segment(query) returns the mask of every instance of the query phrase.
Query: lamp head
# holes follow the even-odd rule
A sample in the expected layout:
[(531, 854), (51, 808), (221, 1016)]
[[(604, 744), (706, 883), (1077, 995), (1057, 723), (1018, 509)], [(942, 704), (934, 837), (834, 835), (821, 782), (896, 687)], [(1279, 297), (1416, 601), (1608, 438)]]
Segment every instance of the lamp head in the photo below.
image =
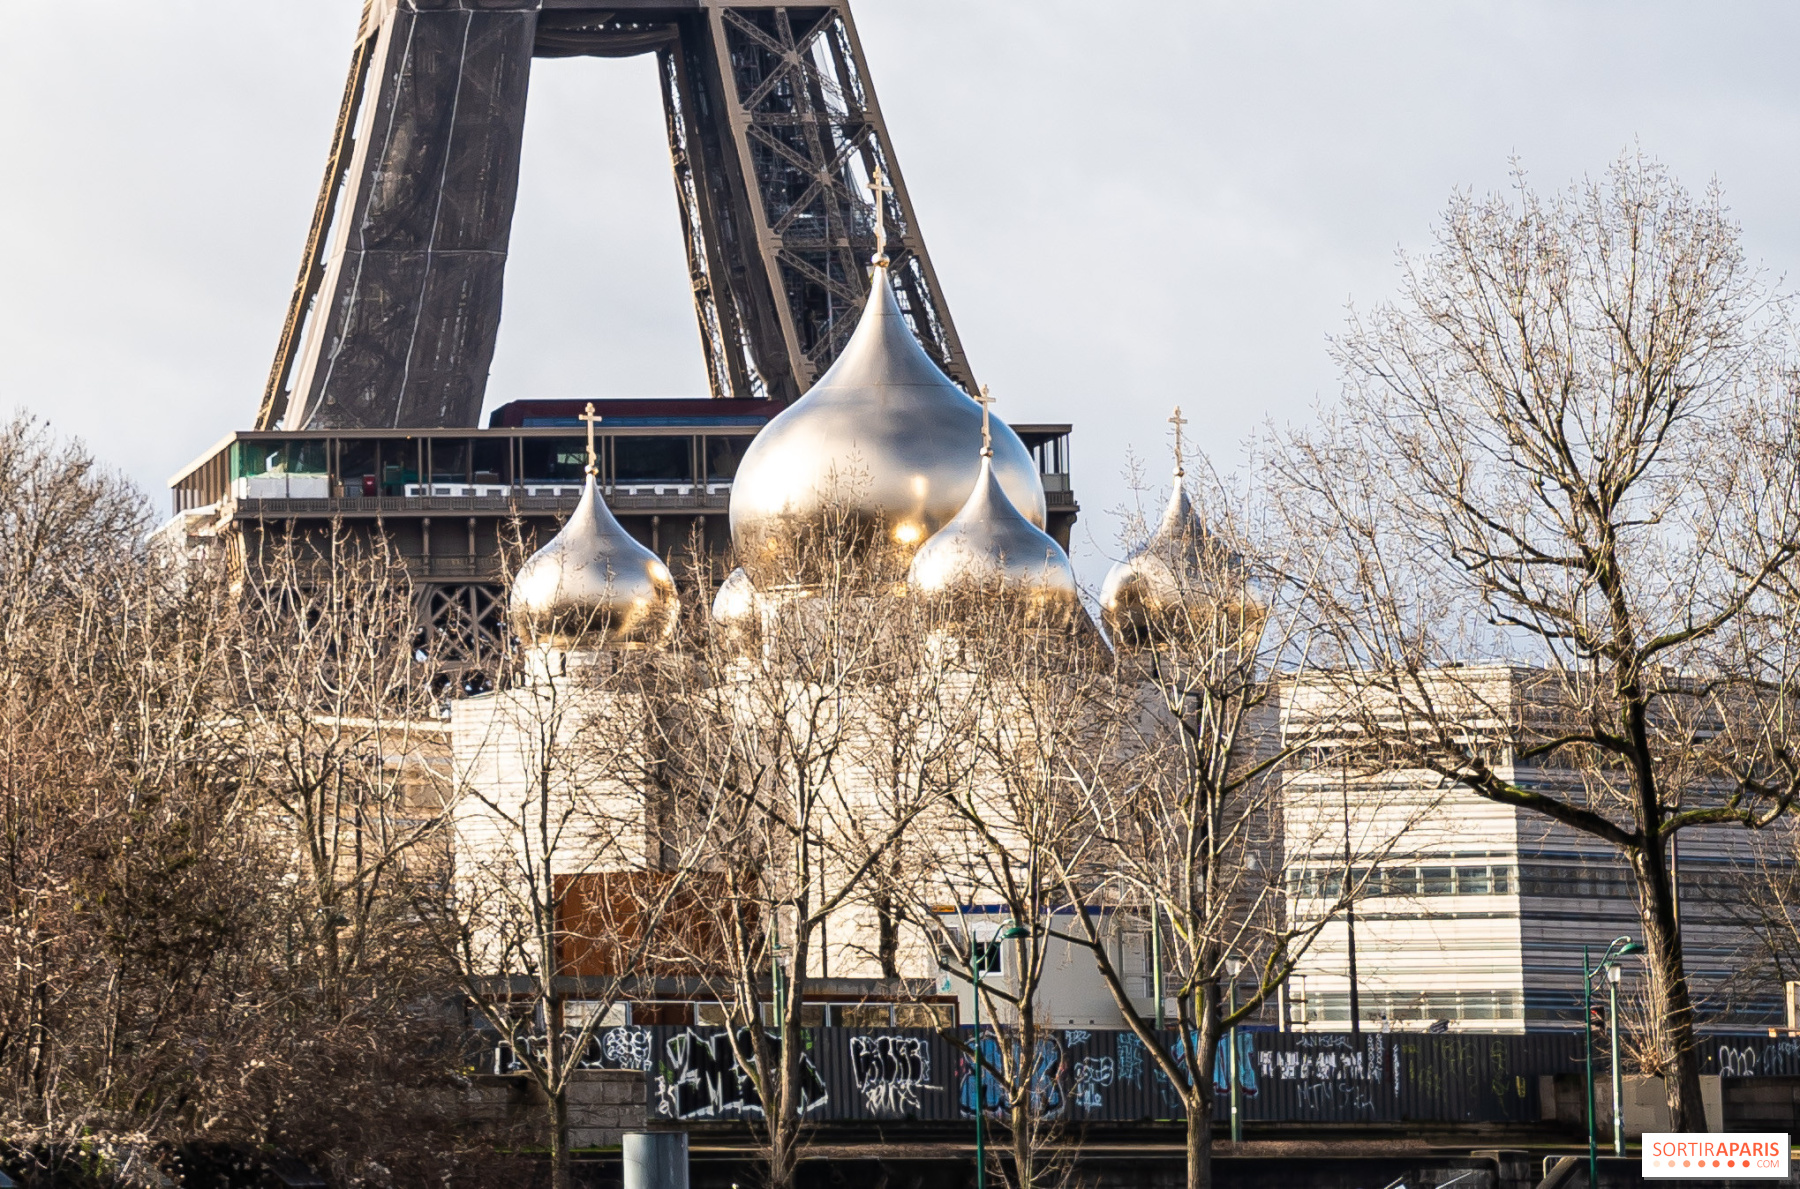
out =
[(1606, 977), (1609, 983), (1616, 985), (1620, 983), (1622, 975), (1622, 967), (1615, 963), (1610, 962), (1605, 965)]
[(1007, 921), (996, 934), (996, 940), (1013, 940), (1026, 937), (1030, 934), (1016, 921)]
[(1627, 941), (1625, 945), (1618, 950), (1619, 956), (1632, 956), (1647, 954), (1647, 948), (1639, 942), (1633, 941)]
[(1244, 961), (1239, 958), (1234, 957), (1226, 959), (1224, 965), (1229, 976), (1235, 979), (1241, 972), (1245, 965)]

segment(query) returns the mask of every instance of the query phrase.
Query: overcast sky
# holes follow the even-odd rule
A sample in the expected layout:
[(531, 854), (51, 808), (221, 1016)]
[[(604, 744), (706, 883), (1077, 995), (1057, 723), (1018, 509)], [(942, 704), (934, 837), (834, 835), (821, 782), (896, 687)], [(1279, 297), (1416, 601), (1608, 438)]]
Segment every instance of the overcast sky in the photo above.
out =
[[(1085, 581), (1097, 582), (1115, 542), (1128, 448), (1163, 462), (1169, 406), (1183, 404), (1202, 445), (1227, 467), (1259, 424), (1300, 421), (1338, 388), (1325, 348), (1351, 301), (1365, 306), (1393, 291), (1396, 249), (1427, 247), (1433, 220), (1454, 188), (1502, 188), (1514, 156), (1542, 188), (1562, 187), (1638, 144), (1695, 189), (1719, 180), (1755, 258), (1780, 277), (1800, 265), (1799, 5), (1600, 3), (1073, 4), (1046, 0), (856, 0), (855, 14), (920, 222), (971, 362), (1011, 420), (1074, 422), (1074, 479), (1084, 510), (1073, 549)], [(0, 294), (0, 413), (19, 405), (82, 439), (166, 503), (166, 478), (223, 435), (252, 423), (297, 266), (344, 77), (361, 0), (13, 0), (0, 50), (0, 224), (8, 232)], [(651, 59), (537, 62), (503, 320), (488, 405), (533, 396), (704, 395)]]

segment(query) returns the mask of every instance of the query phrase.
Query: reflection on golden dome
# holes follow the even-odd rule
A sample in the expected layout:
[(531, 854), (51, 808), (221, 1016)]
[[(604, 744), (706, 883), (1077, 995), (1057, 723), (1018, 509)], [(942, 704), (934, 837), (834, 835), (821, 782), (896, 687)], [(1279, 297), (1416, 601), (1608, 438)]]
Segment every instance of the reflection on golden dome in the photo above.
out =
[(665, 564), (624, 530), (598, 495), (595, 475), (590, 467), (581, 501), (557, 535), (528, 559), (513, 580), (509, 603), (514, 631), (524, 643), (567, 649), (593, 649), (662, 643), (673, 631), (679, 610), (676, 587)]
[(1040, 623), (1069, 624), (1079, 608), (1079, 591), (1070, 561), (1056, 541), (1022, 515), (1009, 499), (994, 471), (991, 458), (984, 450), (973, 492), (951, 521), (922, 545), (912, 561), (908, 582), (915, 590), (929, 595), (958, 591), (999, 593), (1024, 599), (1029, 618)]
[[(976, 452), (982, 409), (938, 368), (913, 336), (893, 294), (885, 259), (879, 259), (872, 271), (870, 295), (851, 339), (832, 366), (801, 399), (779, 414), (752, 441), (737, 472), (731, 492), (730, 523), (739, 558), (759, 587), (783, 579), (776, 561), (784, 549), (840, 511), (857, 527), (880, 522), (898, 545), (915, 545), (950, 522), (973, 491), (979, 469)], [(995, 425), (993, 470), (1012, 505), (1033, 525), (1045, 524), (1045, 496), (1031, 454), (1010, 427)]]

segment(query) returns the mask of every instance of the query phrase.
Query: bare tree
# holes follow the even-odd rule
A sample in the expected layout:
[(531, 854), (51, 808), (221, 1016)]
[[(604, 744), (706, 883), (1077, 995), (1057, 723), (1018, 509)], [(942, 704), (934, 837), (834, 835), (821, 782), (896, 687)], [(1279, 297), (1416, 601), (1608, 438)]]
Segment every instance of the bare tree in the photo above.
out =
[(253, 760), (249, 780), (258, 806), (280, 820), (273, 840), (288, 853), (296, 906), (288, 922), (296, 974), (332, 1021), (374, 1006), (360, 996), (371, 980), (406, 997), (419, 995), (436, 966), (412, 910), (412, 884), (439, 885), (445, 872), (440, 818), (449, 794), (448, 734), (432, 684), (436, 666), (417, 633), (411, 584), (400, 557), (379, 543), (360, 542), (337, 526), (317, 540), (279, 537), (256, 557), (242, 596), (228, 675), (234, 712)]
[(238, 748), (219, 724), (215, 672), (229, 634), (218, 585), (183, 587), (147, 557), (141, 542), (146, 513), (135, 491), (97, 468), (81, 447), (60, 445), (41, 425), (17, 420), (0, 433), (0, 718), (0, 946), (8, 975), (0, 989), (0, 1074), (7, 1088), (0, 1111), (27, 1134), (63, 1140), (91, 1129), (128, 1131), (179, 1119), (182, 1097), (196, 1088), (178, 1055), (232, 957), (244, 953), (246, 920), (234, 871), (254, 859), (230, 828), (239, 802), (233, 779)]
[(670, 831), (703, 857), (705, 927), (680, 931), (694, 945), (671, 956), (696, 974), (723, 1008), (731, 1050), (755, 1097), (745, 1115), (760, 1134), (771, 1186), (791, 1185), (802, 1152), (809, 1113), (823, 1103), (822, 1086), (804, 1058), (805, 999), (812, 979), (831, 975), (831, 928), (849, 928), (919, 809), (918, 782), (870, 767), (881, 716), (871, 711), (871, 689), (917, 682), (924, 671), (915, 605), (896, 594), (900, 560), (879, 544), (885, 535), (832, 510), (817, 531), (796, 534), (759, 558), (767, 591), (732, 624), (692, 618), (679, 644), (689, 663), (659, 695), (656, 749), (671, 811)]
[(649, 766), (653, 736), (643, 692), (664, 659), (652, 649), (595, 652), (556, 674), (531, 667), (496, 693), (456, 704), (456, 753), (465, 765), (455, 777), (453, 891), (448, 897), (422, 897), (416, 902), (472, 1008), (529, 1079), (543, 1103), (554, 1187), (566, 1189), (570, 1181), (569, 1094), (596, 1032), (651, 972), (665, 917), (680, 903), (692, 856), (669, 852), (657, 815)]
[[(1093, 847), (1086, 865), (1065, 864), (1061, 873), (1069, 902), (1083, 906), (1072, 918), (1128, 1026), (1150, 1053), (1185, 1107), (1187, 1183), (1196, 1188), (1211, 1185), (1216, 1070), (1225, 1037), (1273, 998), (1323, 929), (1361, 893), (1360, 879), (1406, 831), (1408, 812), (1381, 814), (1359, 790), (1359, 812), (1370, 824), (1341, 852), (1330, 819), (1289, 802), (1288, 774), (1336, 725), (1331, 712), (1283, 721), (1283, 704), (1295, 681), (1330, 654), (1331, 636), (1321, 631), (1310, 560), (1261, 517), (1252, 501), (1221, 486), (1207, 492), (1205, 523), (1189, 513), (1185, 494), (1177, 489), (1162, 523), (1135, 555), (1144, 586), (1123, 585), (1106, 610), (1120, 657), (1110, 696), (1122, 728), (1113, 752), (1069, 773)], [(1294, 861), (1341, 853), (1344, 869), (1331, 896), (1302, 903), (1283, 882)], [(1118, 962), (1125, 925), (1154, 935), (1145, 957), (1156, 967), (1147, 980), (1129, 977)], [(1220, 992), (1228, 979), (1241, 991), (1234, 1003)], [(1158, 997), (1174, 1000), (1170, 1016)]]
[(1105, 647), (1083, 611), (1045, 619), (1043, 608), (1007, 589), (974, 587), (949, 591), (932, 606), (938, 661), (946, 670), (943, 699), (967, 702), (974, 712), (970, 729), (956, 739), (972, 760), (939, 787), (928, 817), (921, 817), (911, 849), (921, 859), (910, 881), (914, 918), (928, 927), (941, 968), (979, 997), (983, 1029), (966, 1047), (966, 1058), (980, 1066), (982, 1088), (973, 1109), (1003, 1128), (989, 1164), (993, 1175), (1021, 1189), (1064, 1182), (1073, 1172), (1074, 1147), (1059, 1084), (1053, 1023), (1043, 996), (1046, 975), (1068, 948), (1068, 872), (1092, 870), (1097, 840), (1076, 791), (1079, 777), (1116, 748), (1120, 726)]
[[(1545, 199), (1519, 180), (1512, 197), (1453, 198), (1428, 257), (1404, 260), (1400, 299), (1352, 322), (1334, 349), (1347, 378), (1344, 400), (1319, 429), (1290, 439), (1281, 470), (1297, 484), (1334, 592), (1372, 729), (1390, 749), (1394, 766), (1427, 768), (1469, 793), (1529, 811), (1617, 852), (1635, 887), (1671, 1075), (1666, 1080), (1673, 1127), (1702, 1128), (1692, 1001), (1668, 853), (1678, 833), (1704, 826), (1764, 827), (1792, 805), (1793, 770), (1769, 759), (1789, 749), (1790, 678), (1738, 625), (1782, 596), (1800, 539), (1794, 450), (1793, 342), (1784, 304), (1750, 268), (1717, 191), (1691, 196), (1654, 163), (1627, 155), (1603, 179)], [(1517, 705), (1482, 706), (1481, 690), (1444, 669), (1478, 649), (1542, 672), (1528, 714)], [(1751, 707), (1776, 709), (1751, 747), (1723, 727)], [(1553, 771), (1554, 779), (1522, 781), (1495, 759), (1497, 747), (1519, 767)], [(1470, 731), (1470, 715), (1495, 726)]]

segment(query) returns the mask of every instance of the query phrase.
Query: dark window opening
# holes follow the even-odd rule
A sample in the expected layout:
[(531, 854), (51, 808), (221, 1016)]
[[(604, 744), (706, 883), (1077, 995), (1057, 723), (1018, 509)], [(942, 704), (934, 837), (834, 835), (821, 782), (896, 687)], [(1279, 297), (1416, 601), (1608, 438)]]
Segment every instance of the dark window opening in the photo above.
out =
[(614, 483), (664, 482), (692, 483), (691, 438), (685, 437), (621, 437), (614, 439)]
[(468, 483), (469, 444), (466, 440), (447, 439), (436, 439), (429, 442), (430, 460), (430, 483)]
[(577, 483), (581, 481), (587, 460), (585, 440), (578, 438), (525, 438), (521, 443), (523, 483)]
[(339, 474), (344, 494), (351, 498), (376, 495), (380, 464), (378, 443), (374, 441), (345, 440), (340, 443)]
[(715, 437), (706, 438), (706, 480), (711, 481), (728, 481), (734, 479), (742, 458), (752, 439), (745, 437)]
[(472, 483), (493, 485), (510, 482), (510, 469), (508, 462), (510, 439), (478, 439), (473, 443), (472, 456)]

